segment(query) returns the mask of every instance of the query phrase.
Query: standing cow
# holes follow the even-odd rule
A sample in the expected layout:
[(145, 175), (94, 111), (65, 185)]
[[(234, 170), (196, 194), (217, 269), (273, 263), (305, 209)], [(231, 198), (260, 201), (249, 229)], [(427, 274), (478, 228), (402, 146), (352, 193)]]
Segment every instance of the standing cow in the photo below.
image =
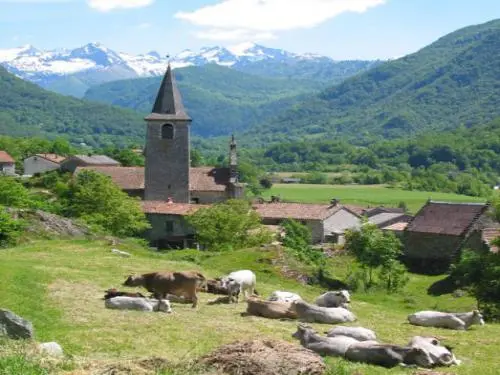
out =
[(256, 275), (252, 271), (248, 270), (242, 270), (238, 271), (235, 271), (226, 276), (221, 278), (222, 287), (227, 289), (231, 301), (235, 295), (236, 299), (236, 303), (238, 303), (239, 295), (243, 295), (245, 299), (253, 295), (255, 290), (256, 282)]
[(171, 294), (179, 297), (183, 296), (187, 299), (190, 299), (193, 303), (192, 307), (195, 308), (197, 305), (198, 299), (196, 291), (198, 287), (206, 281), (205, 277), (201, 273), (193, 271), (187, 271), (183, 272), (156, 272), (139, 275), (130, 275), (123, 284), (124, 286), (135, 287), (141, 286), (148, 290), (150, 293), (154, 293), (159, 300), (167, 298), (167, 294)]

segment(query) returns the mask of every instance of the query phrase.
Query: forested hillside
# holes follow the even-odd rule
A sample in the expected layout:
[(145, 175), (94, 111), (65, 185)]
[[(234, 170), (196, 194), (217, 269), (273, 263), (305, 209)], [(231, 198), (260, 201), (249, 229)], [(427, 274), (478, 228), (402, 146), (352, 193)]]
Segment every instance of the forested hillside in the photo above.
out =
[[(209, 64), (201, 67), (192, 67), (176, 69), (175, 74), (184, 102), (189, 114), (193, 119), (192, 130), (194, 134), (205, 136), (227, 135), (236, 132), (246, 130), (286, 108), (298, 101), (304, 100), (300, 95), (309, 94), (319, 91), (323, 84), (313, 80), (264, 77), (245, 73), (232, 69), (214, 64)], [(161, 81), (161, 77), (147, 78), (116, 81), (103, 84), (90, 89), (85, 95), (85, 99), (111, 104), (136, 110), (142, 113), (150, 112)]]
[(22, 80), (7, 72), (4, 68), (0, 67), (0, 133), (4, 135), (21, 136), (42, 136), (46, 137), (65, 136), (73, 143), (79, 143), (84, 142), (90, 145), (101, 145), (109, 143), (124, 144), (132, 141), (139, 142), (143, 141), (145, 127), (143, 118), (133, 111), (92, 102), (65, 97), (42, 89), (36, 85)]
[[(363, 139), (387, 137), (391, 138), (411, 136), (426, 131), (452, 129), (463, 123), (467, 126), (484, 123), (500, 115), (500, 63), (500, 19), (483, 24), (468, 27), (447, 35), (429, 46), (415, 53), (393, 61), (387, 62), (325, 90), (320, 94), (292, 108), (248, 133), (248, 137), (261, 144), (282, 140), (284, 133), (291, 140), (305, 137), (331, 137), (346, 136), (350, 138)], [(259, 134), (258, 140), (254, 134)]]

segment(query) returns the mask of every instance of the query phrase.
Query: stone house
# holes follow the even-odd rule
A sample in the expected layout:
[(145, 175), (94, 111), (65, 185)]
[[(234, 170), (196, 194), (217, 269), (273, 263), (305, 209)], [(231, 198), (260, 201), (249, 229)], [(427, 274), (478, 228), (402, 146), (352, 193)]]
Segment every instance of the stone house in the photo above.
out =
[(131, 196), (143, 199), (144, 193), (144, 167), (131, 167), (109, 166), (88, 166), (80, 167), (80, 166), (75, 169), (74, 174), (75, 176), (85, 170), (91, 170), (109, 176), (113, 181), (117, 185), (125, 192)]
[(0, 150), (0, 175), (15, 175), (15, 160), (5, 151)]
[(261, 217), (263, 225), (280, 225), (285, 219), (293, 219), (305, 225), (311, 230), (313, 243), (319, 243), (329, 241), (342, 243), (345, 230), (359, 228), (360, 224), (360, 217), (347, 208), (337, 203), (327, 204), (309, 204), (273, 202), (275, 203), (257, 203), (252, 206)]
[(489, 227), (493, 224), (488, 214), (489, 203), (461, 203), (439, 202), (429, 200), (408, 224), (403, 232), (404, 254), (405, 261), (410, 268), (416, 271), (435, 274), (447, 271), (451, 263), (458, 258), (463, 248), (479, 249), (483, 246), (482, 229)]
[(77, 167), (100, 166), (112, 166), (116, 167), (121, 165), (119, 162), (105, 155), (75, 155), (68, 158), (61, 163), (61, 170), (67, 172), (74, 173)]
[(185, 219), (186, 216), (194, 213), (201, 208), (209, 206), (198, 204), (196, 205), (184, 203), (175, 203), (168, 201), (141, 201), (143, 211), (145, 212), (151, 225), (151, 229), (147, 231), (146, 236), (152, 246), (162, 249), (170, 249), (191, 247), (195, 247), (194, 232), (193, 228), (189, 225)]
[(59, 169), (61, 167), (61, 163), (67, 158), (56, 154), (46, 153), (44, 154), (36, 154), (27, 158), (23, 160), (24, 170), (24, 175), (28, 176), (32, 176), (38, 173), (42, 173), (50, 171)]

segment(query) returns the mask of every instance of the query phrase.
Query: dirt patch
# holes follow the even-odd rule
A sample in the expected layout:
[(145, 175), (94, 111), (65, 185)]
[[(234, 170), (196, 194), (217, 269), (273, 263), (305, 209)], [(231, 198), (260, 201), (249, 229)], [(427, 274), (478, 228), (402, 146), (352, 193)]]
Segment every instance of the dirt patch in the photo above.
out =
[(215, 367), (227, 374), (234, 375), (276, 375), (280, 374), (287, 375), (316, 375), (323, 374), (325, 370), (325, 365), (319, 355), (307, 349), (289, 343), (284, 341), (270, 340), (255, 340), (244, 342), (240, 341), (230, 344), (222, 346), (211, 354), (200, 359), (202, 364)]
[(68, 375), (145, 375), (156, 374), (160, 371), (165, 370), (169, 368), (169, 363), (166, 359), (158, 357), (150, 357), (150, 358), (130, 360), (126, 360), (110, 362), (106, 361), (95, 361), (82, 364), (80, 369), (65, 373)]

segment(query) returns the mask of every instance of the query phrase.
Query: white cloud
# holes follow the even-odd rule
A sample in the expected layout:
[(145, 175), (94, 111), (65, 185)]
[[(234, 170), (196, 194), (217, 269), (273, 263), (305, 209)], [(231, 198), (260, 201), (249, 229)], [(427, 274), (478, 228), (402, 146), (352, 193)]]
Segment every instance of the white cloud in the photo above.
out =
[(114, 9), (123, 8), (136, 8), (148, 6), (152, 4), (155, 0), (87, 0), (88, 5), (92, 8), (97, 9), (95, 10), (106, 12)]
[(353, 12), (362, 13), (373, 7), (385, 4), (386, 0), (220, 0), (217, 4), (205, 6), (190, 12), (178, 12), (175, 17), (189, 22), (195, 25), (210, 28), (210, 30), (197, 33), (201, 38), (208, 35), (215, 38), (218, 34), (222, 40), (231, 35), (234, 36), (244, 31), (263, 33), (269, 36), (274, 32), (290, 30), (301, 28), (312, 28), (345, 12)]
[(139, 24), (137, 26), (138, 29), (147, 29), (152, 27), (152, 24), (150, 23), (147, 22)]
[(193, 35), (201, 39), (230, 41), (251, 40), (256, 42), (258, 41), (267, 40), (276, 38), (275, 34), (268, 32), (256, 32), (252, 30), (238, 29), (228, 30), (230, 29), (210, 29), (197, 32)]

